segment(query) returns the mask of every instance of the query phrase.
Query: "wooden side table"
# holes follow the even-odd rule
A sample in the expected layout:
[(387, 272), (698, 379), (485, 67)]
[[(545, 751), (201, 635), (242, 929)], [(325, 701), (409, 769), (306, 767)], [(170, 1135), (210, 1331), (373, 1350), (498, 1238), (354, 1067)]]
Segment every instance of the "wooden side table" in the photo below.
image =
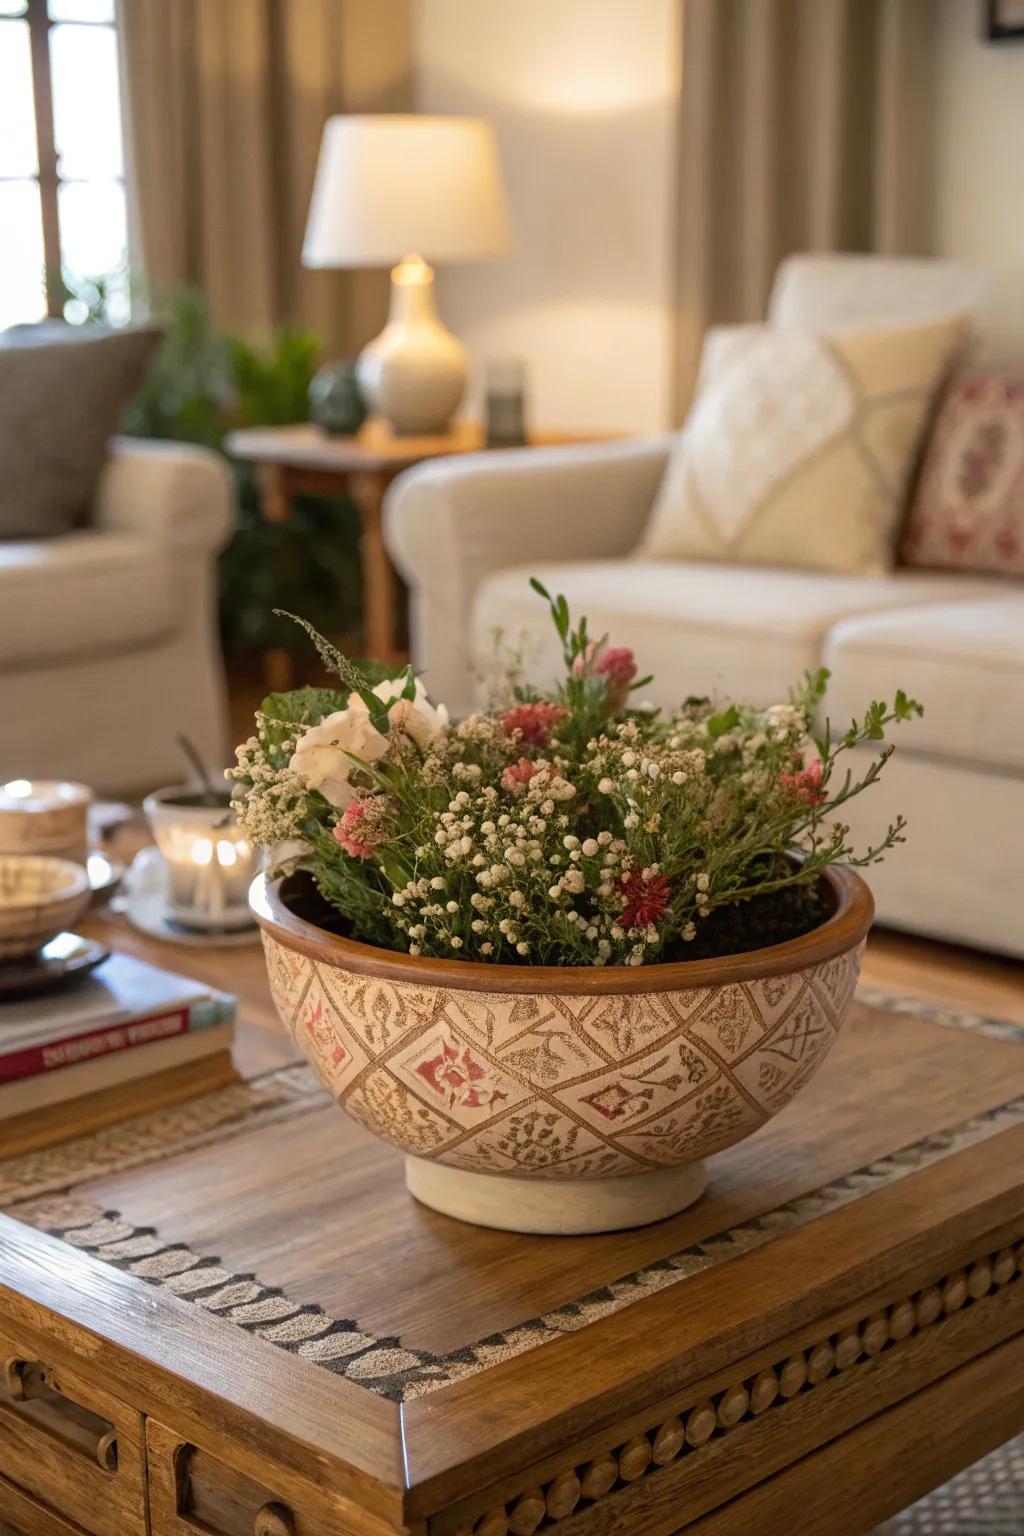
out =
[[(293, 496), (307, 494), (335, 497), (349, 496), (358, 508), (362, 528), (360, 550), (364, 588), (365, 640), (368, 654), (392, 664), (405, 660), (397, 637), (396, 577), (382, 538), (381, 512), (385, 491), (398, 473), (425, 459), (483, 450), (487, 446), (481, 425), (459, 422), (449, 434), (434, 436), (397, 436), (382, 422), (370, 420), (355, 437), (330, 436), (312, 424), (237, 430), (226, 439), (227, 451), (255, 466), (264, 518), (277, 523), (289, 518)], [(291, 656), (286, 652), (269, 652), (265, 659), (267, 684), (276, 690), (291, 686)], [(538, 432), (530, 434), (530, 445), (541, 446), (600, 440), (610, 434)]]

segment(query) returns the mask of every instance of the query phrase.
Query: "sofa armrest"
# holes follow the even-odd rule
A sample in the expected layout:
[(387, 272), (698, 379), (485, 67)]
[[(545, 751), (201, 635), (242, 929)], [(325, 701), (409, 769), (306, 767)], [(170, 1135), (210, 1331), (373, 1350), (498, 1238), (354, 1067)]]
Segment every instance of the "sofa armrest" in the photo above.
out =
[(228, 463), (213, 450), (189, 444), (120, 437), (113, 439), (98, 491), (94, 515), (94, 526), (134, 534), (175, 549), (215, 554), (227, 543), (235, 524), (235, 490)]
[(468, 652), (471, 609), (479, 584), (490, 573), (525, 563), (622, 557), (637, 544), (663, 475), (672, 438), (664, 436), (598, 444), (512, 450), (437, 459), (411, 469), (397, 478), (384, 503), (384, 531), (388, 548), (411, 593), (414, 663), (426, 673), (431, 692), (459, 711), (472, 707)]

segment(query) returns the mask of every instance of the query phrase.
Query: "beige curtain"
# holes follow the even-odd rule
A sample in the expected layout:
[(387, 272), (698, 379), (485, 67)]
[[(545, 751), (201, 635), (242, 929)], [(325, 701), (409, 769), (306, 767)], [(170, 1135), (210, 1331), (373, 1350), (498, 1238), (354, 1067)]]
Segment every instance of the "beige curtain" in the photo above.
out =
[(209, 297), (214, 321), (221, 329), (260, 339), (284, 321), (314, 327), (322, 337), (328, 354), (355, 350), (384, 324), (387, 275), (304, 271), (300, 259), (302, 237), (323, 122), (333, 112), (408, 110), (411, 93), (409, 0), (118, 0), (128, 148), (128, 175), (137, 250), (148, 282), (155, 292), (183, 281), (201, 287)]
[(910, 253), (927, 249), (929, 214), (927, 208), (931, 0), (684, 0), (683, 73), (679, 151), (677, 348), (677, 411), (681, 417), (690, 398), (703, 332), (715, 322), (763, 318), (772, 277), (781, 257), (795, 250), (838, 250)]

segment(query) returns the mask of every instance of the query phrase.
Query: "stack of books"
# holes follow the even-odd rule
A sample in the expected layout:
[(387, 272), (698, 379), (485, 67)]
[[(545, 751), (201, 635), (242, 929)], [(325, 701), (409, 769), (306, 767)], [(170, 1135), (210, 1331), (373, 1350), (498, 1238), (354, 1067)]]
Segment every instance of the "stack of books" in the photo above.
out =
[(66, 1131), (83, 1131), (206, 1091), (235, 1079), (231, 1058), (234, 1030), (235, 998), (123, 954), (115, 953), (88, 979), (62, 994), (0, 1004), (0, 1157), (48, 1142), (57, 1116)]

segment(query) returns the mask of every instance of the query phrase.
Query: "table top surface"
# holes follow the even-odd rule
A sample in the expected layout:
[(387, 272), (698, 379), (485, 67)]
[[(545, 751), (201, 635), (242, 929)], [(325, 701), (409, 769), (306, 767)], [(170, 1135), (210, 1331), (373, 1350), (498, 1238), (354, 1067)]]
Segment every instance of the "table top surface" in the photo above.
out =
[(466, 1226), (419, 1206), (405, 1190), (402, 1158), (342, 1114), (274, 1023), (260, 950), (181, 949), (154, 943), (101, 916), (89, 927), (135, 953), (234, 990), (240, 999), (239, 1085), (0, 1165), (0, 1290), (103, 1338), (114, 1367), (215, 1399), (226, 1417), (270, 1429), (298, 1460), (332, 1464), (356, 1497), (369, 1485), (376, 1509), (388, 1490), (402, 1519), (441, 1508), (525, 1458), (547, 1456), (725, 1369), (902, 1276), (959, 1264), (968, 1248), (1024, 1211), (1024, 1031), (923, 1007), (917, 1014), (859, 1000), (821, 1072), (773, 1123), (712, 1161), (707, 1196), (676, 1218), (630, 1232), (581, 1239), (525, 1237)]
[[(230, 453), (254, 463), (340, 474), (355, 470), (395, 470), (428, 458), (479, 451), (488, 447), (484, 428), (477, 422), (456, 422), (448, 433), (433, 435), (397, 435), (384, 422), (372, 418), (353, 436), (332, 435), (312, 423), (273, 427), (240, 429), (229, 434), (225, 444)], [(609, 440), (615, 434), (550, 430), (530, 431), (527, 446), (549, 446)]]

